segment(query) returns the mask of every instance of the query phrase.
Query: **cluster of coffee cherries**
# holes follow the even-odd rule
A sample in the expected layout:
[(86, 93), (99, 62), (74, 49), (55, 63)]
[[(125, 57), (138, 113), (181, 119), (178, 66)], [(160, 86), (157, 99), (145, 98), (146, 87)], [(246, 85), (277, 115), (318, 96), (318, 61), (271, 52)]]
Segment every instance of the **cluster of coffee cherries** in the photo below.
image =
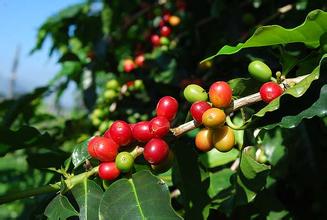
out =
[[(153, 22), (153, 26), (156, 28), (150, 37), (150, 40), (153, 48), (156, 48), (160, 46), (164, 50), (166, 50), (170, 43), (170, 39), (169, 38), (172, 32), (172, 28), (179, 25), (181, 21), (180, 17), (173, 15), (168, 11), (166, 11), (162, 16), (158, 16), (154, 18)], [(145, 59), (145, 55), (142, 53), (138, 53), (136, 57), (134, 59), (130, 58), (124, 59), (123, 62), (123, 68), (124, 72), (129, 73), (133, 71), (134, 69), (138, 68), (142, 68), (144, 65)]]
[(105, 180), (114, 180), (119, 176), (121, 172), (126, 173), (130, 172), (133, 166), (135, 157), (136, 155), (126, 150), (130, 145), (142, 145), (144, 149), (143, 153), (144, 159), (150, 163), (152, 168), (160, 170), (163, 166), (168, 164), (172, 159), (173, 154), (165, 140), (163, 139), (169, 131), (170, 127), (170, 123), (176, 116), (178, 109), (178, 103), (176, 99), (170, 96), (165, 96), (160, 99), (156, 107), (156, 116), (149, 121), (142, 121), (134, 124), (130, 124), (124, 121), (120, 120), (113, 122), (109, 129), (105, 132), (103, 136), (94, 136), (88, 143), (88, 153), (94, 158), (99, 160), (100, 162), (98, 173), (100, 177)]
[[(186, 100), (192, 104), (190, 108), (190, 112), (193, 118), (197, 124), (202, 124), (205, 126), (197, 134), (195, 138), (195, 145), (198, 150), (206, 152), (210, 150), (215, 147), (219, 151), (226, 152), (232, 149), (235, 144), (235, 139), (233, 130), (229, 127), (225, 125), (226, 117), (224, 110), (224, 108), (227, 108), (230, 104), (232, 100), (232, 90), (226, 82), (222, 81), (217, 81), (211, 85), (209, 90), (209, 94), (200, 86), (195, 84), (191, 84), (187, 86), (184, 90), (184, 96)], [(207, 102), (208, 97), (209, 95), (210, 103)]]
[[(228, 108), (232, 100), (232, 90), (228, 83), (221, 81), (217, 81), (210, 86), (208, 94), (200, 85), (192, 84), (188, 85), (184, 90), (184, 96), (187, 101), (191, 103), (190, 112), (196, 123), (205, 125), (197, 134), (195, 140), (195, 146), (201, 151), (207, 152), (208, 151), (215, 147), (219, 152), (226, 152), (232, 149), (235, 144), (235, 139), (233, 129), (226, 125), (225, 126), (226, 116), (224, 109)], [(270, 81), (272, 76), (272, 71), (266, 64), (259, 60), (255, 60), (249, 64), (248, 69), (251, 76), (261, 82), (265, 82), (260, 88), (259, 92), (262, 100), (267, 103), (268, 103), (280, 96), (284, 91), (278, 83)], [(209, 97), (210, 103), (206, 102)]]

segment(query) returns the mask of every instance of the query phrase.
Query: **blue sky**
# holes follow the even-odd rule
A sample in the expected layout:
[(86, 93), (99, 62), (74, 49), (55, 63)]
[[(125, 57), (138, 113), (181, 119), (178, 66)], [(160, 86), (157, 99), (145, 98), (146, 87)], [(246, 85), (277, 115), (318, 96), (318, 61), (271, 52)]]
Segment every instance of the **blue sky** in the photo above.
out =
[(18, 90), (26, 91), (30, 91), (34, 88), (40, 86), (45, 85), (59, 69), (59, 65), (56, 62), (56, 57), (49, 58), (48, 55), (49, 41), (42, 50), (30, 55), (29, 52), (33, 47), (36, 41), (37, 29), (48, 17), (54, 14), (61, 9), (76, 3), (82, 2), (82, 0), (35, 0), (31, 1), (13, 0), (0, 0), (0, 52), (0, 91), (6, 93), (8, 90), (8, 85), (10, 73), (16, 48), (19, 45), (21, 49), (18, 69), (17, 72), (17, 82)]

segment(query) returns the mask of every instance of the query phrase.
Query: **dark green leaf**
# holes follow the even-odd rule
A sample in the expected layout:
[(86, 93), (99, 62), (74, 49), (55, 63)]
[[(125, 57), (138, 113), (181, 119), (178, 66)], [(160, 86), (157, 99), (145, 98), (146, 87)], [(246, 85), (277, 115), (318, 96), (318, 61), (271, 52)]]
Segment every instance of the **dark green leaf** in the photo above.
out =
[(280, 129), (277, 129), (272, 136), (269, 132), (267, 132), (265, 133), (263, 138), (262, 141), (262, 146), (267, 157), (267, 159), (272, 165), (276, 165), (279, 161), (285, 154), (286, 153), (286, 149), (284, 145), (283, 144), (283, 140), (282, 133)]
[(291, 116), (287, 116), (283, 117), (281, 121), (277, 123), (271, 124), (264, 127), (262, 128), (269, 130), (274, 128), (277, 126), (284, 128), (292, 128), (298, 126), (299, 123), (304, 119), (309, 119), (315, 116), (321, 117), (325, 117), (327, 114), (327, 85), (324, 85), (321, 89), (319, 99), (310, 107), (306, 109), (297, 115)]
[(256, 47), (268, 46), (275, 45), (293, 43), (304, 43), (312, 47), (319, 47), (319, 42), (320, 36), (326, 32), (327, 32), (327, 12), (320, 10), (314, 10), (307, 15), (306, 20), (302, 24), (295, 28), (287, 29), (277, 25), (263, 26), (258, 28), (252, 36), (244, 43), (240, 43), (235, 47), (227, 45), (222, 48), (214, 55), (205, 60), (208, 60), (220, 55), (228, 55), (236, 53), (245, 48)]
[(279, 97), (275, 99), (259, 111), (253, 116), (258, 117), (264, 117), (267, 112), (271, 112), (276, 110), (279, 109), (280, 105), (280, 99), (285, 97), (286, 96), (290, 95), (297, 98), (301, 97), (309, 88), (311, 84), (313, 81), (318, 79), (319, 78), (320, 70), (323, 66), (325, 66), (327, 60), (326, 58), (327, 56), (324, 56), (321, 60), (319, 66), (318, 66), (305, 78), (294, 86), (285, 90), (283, 94)]
[(79, 206), (79, 217), (80, 219), (89, 220), (95, 220), (99, 219), (99, 218), (98, 214), (100, 201), (102, 197), (103, 193), (103, 192), (99, 185), (97, 184), (93, 181), (86, 179), (81, 183), (76, 185), (72, 190), (73, 195), (77, 202)]
[(41, 133), (35, 128), (26, 126), (22, 126), (19, 130), (15, 131), (13, 131), (7, 128), (3, 127), (0, 128), (0, 156), (4, 156), (7, 152), (12, 151), (23, 148), (32, 147), (37, 147), (39, 146), (44, 147), (48, 147), (52, 145), (54, 140), (53, 139), (48, 133)]
[(80, 143), (75, 146), (72, 155), (72, 161), (74, 165), (74, 168), (76, 168), (85, 162), (86, 159), (91, 159), (91, 157), (88, 152), (87, 147), (88, 143), (91, 138)]
[(115, 182), (106, 190), (100, 203), (99, 214), (100, 219), (152, 219), (181, 219), (175, 212), (170, 203), (169, 191), (167, 185), (161, 180), (152, 175), (149, 171), (141, 171), (132, 175), (132, 179), (121, 179)]
[(78, 216), (78, 212), (77, 212), (66, 197), (60, 194), (59, 194), (50, 202), (46, 208), (44, 213), (48, 218), (50, 220), (55, 220), (66, 219), (73, 216)]
[(260, 85), (257, 81), (250, 78), (234, 78), (236, 79), (229, 80), (228, 83), (231, 87), (233, 91), (233, 95), (236, 96), (245, 96), (251, 94), (252, 94), (258, 91), (260, 87)]

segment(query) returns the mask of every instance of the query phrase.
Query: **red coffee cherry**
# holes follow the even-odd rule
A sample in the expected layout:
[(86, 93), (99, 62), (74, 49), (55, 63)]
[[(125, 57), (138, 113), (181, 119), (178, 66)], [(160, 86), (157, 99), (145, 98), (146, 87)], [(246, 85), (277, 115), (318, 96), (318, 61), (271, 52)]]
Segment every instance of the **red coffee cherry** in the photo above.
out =
[(170, 35), (171, 31), (171, 29), (167, 26), (162, 26), (160, 30), (160, 32), (161, 36), (165, 36), (166, 37)]
[(144, 154), (145, 161), (146, 160), (151, 164), (157, 165), (158, 164), (164, 161), (167, 157), (169, 153), (169, 148), (167, 144), (164, 140), (156, 138), (153, 138), (145, 145), (143, 154)]
[(120, 171), (116, 166), (115, 162), (104, 162), (99, 165), (98, 173), (100, 178), (106, 180), (114, 180), (120, 175)]
[(135, 58), (135, 63), (138, 67), (142, 67), (144, 64), (145, 58), (143, 54), (139, 55)]
[(222, 81), (217, 81), (210, 86), (209, 93), (209, 98), (214, 107), (221, 108), (228, 107), (232, 100), (232, 90), (228, 84), (226, 82)]
[(154, 47), (155, 47), (160, 45), (160, 36), (158, 35), (152, 35), (151, 38), (151, 42)]
[(151, 124), (147, 121), (144, 121), (136, 123), (132, 131), (133, 136), (137, 141), (142, 142), (148, 142), (151, 138), (152, 140), (153, 136), (151, 132), (150, 133), (150, 128), (149, 124)]
[(211, 108), (210, 104), (204, 101), (197, 101), (191, 105), (190, 112), (192, 116), (192, 117), (196, 122), (201, 123), (202, 123), (202, 116), (205, 111)]
[(278, 97), (283, 93), (283, 89), (277, 83), (273, 82), (267, 82), (262, 85), (260, 89), (260, 95), (263, 101), (267, 103), (271, 102), (273, 100)]
[(109, 130), (111, 136), (114, 141), (121, 146), (125, 146), (132, 142), (133, 137), (132, 134), (130, 127), (130, 125), (124, 121), (118, 120), (111, 125), (111, 126)]
[(150, 131), (154, 137), (160, 138), (164, 136), (169, 132), (170, 124), (170, 123), (167, 118), (166, 118), (162, 116), (156, 116), (158, 117), (154, 117), (150, 122)]
[(162, 116), (166, 118), (170, 121), (172, 121), (175, 117), (177, 113), (178, 109), (178, 103), (176, 99), (170, 96), (165, 96), (160, 99), (156, 107), (156, 112), (157, 116)]
[(134, 60), (129, 59), (125, 59), (123, 65), (124, 71), (128, 73), (134, 70), (135, 69), (135, 65), (133, 61)]
[(100, 137), (93, 137), (88, 143), (88, 151), (91, 156), (101, 161), (114, 161), (116, 156), (118, 152), (119, 145), (110, 138)]

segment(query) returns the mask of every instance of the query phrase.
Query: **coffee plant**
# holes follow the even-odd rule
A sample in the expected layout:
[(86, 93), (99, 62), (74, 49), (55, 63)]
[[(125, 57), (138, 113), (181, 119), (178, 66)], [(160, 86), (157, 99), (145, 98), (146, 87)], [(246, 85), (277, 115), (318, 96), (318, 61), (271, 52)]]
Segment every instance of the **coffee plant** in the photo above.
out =
[[(68, 7), (48, 18), (38, 30), (36, 45), (31, 54), (41, 50), (45, 41), (50, 38), (49, 56), (57, 55), (61, 69), (44, 87), (36, 88), (33, 92), (0, 102), (0, 168), (2, 173), (0, 187), (0, 219), (6, 219), (261, 219), (327, 219), (326, 205), (327, 185), (326, 171), (327, 101), (326, 71), (327, 67), (327, 15), (325, 1), (298, 0), (283, 2), (254, 0), (244, 1), (150, 1), (144, 0), (122, 1), (99, 1), (85, 2)], [(72, 83), (76, 87), (71, 110), (60, 108), (61, 97)], [(55, 109), (48, 110), (48, 96), (54, 97)]]

